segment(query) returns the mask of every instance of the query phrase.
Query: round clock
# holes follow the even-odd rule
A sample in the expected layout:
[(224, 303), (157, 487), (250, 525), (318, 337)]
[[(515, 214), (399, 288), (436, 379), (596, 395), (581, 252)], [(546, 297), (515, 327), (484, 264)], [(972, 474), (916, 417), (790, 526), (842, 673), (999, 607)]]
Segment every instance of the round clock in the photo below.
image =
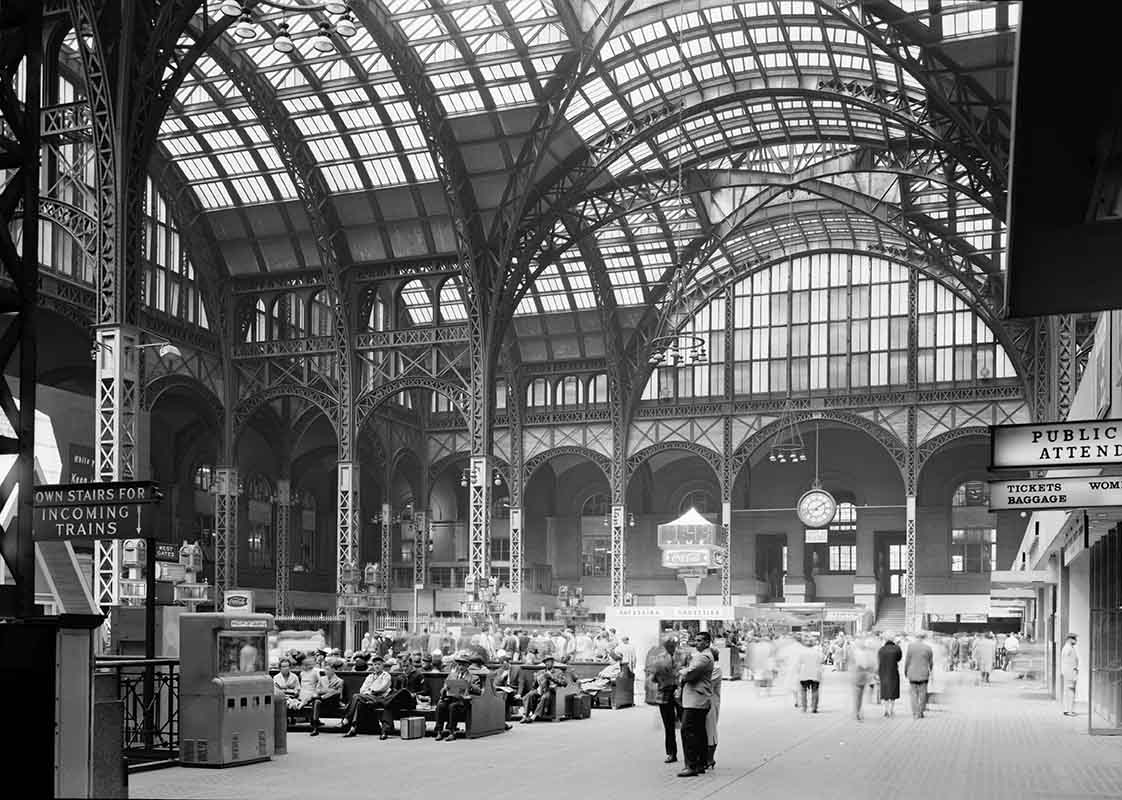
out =
[(837, 504), (834, 498), (828, 491), (818, 488), (814, 488), (803, 494), (798, 500), (796, 509), (799, 519), (809, 528), (821, 528), (826, 526), (835, 516)]

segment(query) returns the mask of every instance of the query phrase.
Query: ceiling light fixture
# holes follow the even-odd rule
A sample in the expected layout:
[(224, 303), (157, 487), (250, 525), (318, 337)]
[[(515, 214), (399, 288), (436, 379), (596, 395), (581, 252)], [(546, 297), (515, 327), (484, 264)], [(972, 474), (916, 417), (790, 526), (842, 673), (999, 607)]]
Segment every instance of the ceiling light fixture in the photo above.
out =
[[(315, 32), (311, 37), (311, 46), (316, 54), (326, 55), (337, 50), (336, 38), (349, 38), (358, 34), (358, 26), (349, 3), (338, 0), (329, 0), (325, 2), (287, 2), (283, 0), (257, 0), (256, 8), (268, 7), (289, 14), (313, 14), (321, 11), (327, 18), (318, 21)], [(251, 41), (258, 38), (262, 32), (245, 0), (223, 0), (219, 7), (222, 14), (239, 20), (233, 26), (232, 35), (242, 41)], [(281, 21), (272, 37), (272, 46), (275, 51), (284, 54), (294, 53), (297, 43), (288, 22)]]

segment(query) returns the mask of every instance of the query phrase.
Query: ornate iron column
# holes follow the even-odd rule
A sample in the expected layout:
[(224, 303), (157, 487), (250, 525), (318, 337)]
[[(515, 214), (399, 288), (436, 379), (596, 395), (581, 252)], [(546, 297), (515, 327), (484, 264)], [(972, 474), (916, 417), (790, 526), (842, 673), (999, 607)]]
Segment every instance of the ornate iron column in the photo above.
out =
[(486, 455), (473, 455), (470, 460), (469, 481), (468, 491), (470, 512), (469, 549), (469, 574), (475, 576), (477, 586), (485, 586), (490, 576), (490, 507), (491, 485), (490, 458)]
[(214, 542), (215, 566), (215, 610), (223, 610), (226, 591), (237, 586), (238, 554), (237, 530), (239, 486), (239, 476), (237, 467), (227, 466), (216, 467), (213, 487), (215, 498), (215, 538)]
[(276, 500), (275, 531), (276, 574), (275, 616), (291, 615), (292, 611), (289, 602), (291, 567), (290, 544), (291, 522), (291, 481), (287, 479), (277, 479)]
[[(128, 481), (137, 479), (137, 429), (140, 387), (139, 366), (139, 331), (132, 326), (108, 325), (95, 329), (96, 383), (95, 387), (96, 473), (99, 481)], [(120, 605), (120, 583), (122, 542), (118, 540), (98, 540), (94, 542), (95, 598), (104, 613), (108, 616), (110, 607)], [(107, 616), (102, 638), (107, 642), (110, 635)]]
[(343, 594), (348, 586), (345, 578), (348, 570), (357, 567), (359, 558), (360, 505), (359, 488), (359, 464), (347, 461), (340, 461), (337, 465), (337, 584), (337, 594)]
[[(721, 566), (721, 604), (726, 607), (732, 605), (731, 568), (731, 528), (732, 518), (731, 501), (732, 485), (735, 477), (733, 462), (732, 425), (731, 408), (724, 416), (722, 427), (722, 521), (725, 553)], [(733, 338), (728, 333), (731, 329), (728, 310), (732, 305), (731, 289), (726, 296), (726, 362), (731, 360), (731, 345), (727, 342)], [(731, 396), (732, 388), (726, 382), (726, 395)]]
[(722, 504), (722, 518), (725, 553), (721, 568), (721, 604), (726, 607), (732, 605), (731, 575), (731, 502), (726, 500)]
[(392, 587), (392, 565), (393, 561), (392, 548), (392, 505), (386, 502), (382, 504), (381, 523), (380, 552), (380, 568), (378, 587), (378, 592), (383, 606), (382, 610), (386, 612), (390, 611)]
[(523, 507), (511, 505), (509, 521), (510, 539), (510, 577), (509, 584), (510, 590), (514, 595), (519, 617), (521, 619), (522, 607), (523, 575), (523, 524), (524, 512)]
[(625, 506), (621, 503), (612, 505), (611, 512), (611, 560), (610, 571), (611, 577), (610, 604), (615, 607), (623, 606), (626, 587), (626, 546), (625, 535), (626, 513)]
[(430, 514), (428, 510), (414, 511), (414, 527), (415, 531), (414, 546), (413, 575), (414, 586), (423, 586), (428, 583), (427, 578), (429, 532), (429, 522)]
[[(918, 456), (917, 408), (914, 399), (909, 402), (907, 413), (907, 427), (904, 445), (904, 469), (906, 525), (905, 559), (906, 563), (905, 590), (905, 623), (907, 631), (912, 632), (919, 630), (917, 599), (917, 502), (919, 461)], [(913, 398), (918, 386), (918, 273), (914, 268), (909, 271), (908, 293), (909, 311), (907, 367), (907, 386)]]

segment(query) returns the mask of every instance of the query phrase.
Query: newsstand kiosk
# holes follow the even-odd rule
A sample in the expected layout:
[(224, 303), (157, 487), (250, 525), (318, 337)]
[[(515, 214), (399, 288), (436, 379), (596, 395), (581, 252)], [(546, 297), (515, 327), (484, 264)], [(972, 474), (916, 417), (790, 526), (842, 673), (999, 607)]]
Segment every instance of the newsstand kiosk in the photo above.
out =
[(273, 623), (272, 614), (195, 613), (181, 615), (180, 620), (180, 760), (183, 766), (224, 767), (267, 760), (274, 754), (274, 686), (267, 669), (267, 637)]

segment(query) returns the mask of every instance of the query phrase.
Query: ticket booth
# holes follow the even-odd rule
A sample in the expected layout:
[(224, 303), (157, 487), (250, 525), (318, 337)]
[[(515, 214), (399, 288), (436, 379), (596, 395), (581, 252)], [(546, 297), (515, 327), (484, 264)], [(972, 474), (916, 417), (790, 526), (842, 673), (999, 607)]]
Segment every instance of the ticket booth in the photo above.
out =
[(267, 637), (273, 623), (271, 614), (195, 613), (180, 616), (180, 761), (185, 766), (223, 767), (268, 760), (274, 753), (273, 684), (267, 669), (268, 646)]

